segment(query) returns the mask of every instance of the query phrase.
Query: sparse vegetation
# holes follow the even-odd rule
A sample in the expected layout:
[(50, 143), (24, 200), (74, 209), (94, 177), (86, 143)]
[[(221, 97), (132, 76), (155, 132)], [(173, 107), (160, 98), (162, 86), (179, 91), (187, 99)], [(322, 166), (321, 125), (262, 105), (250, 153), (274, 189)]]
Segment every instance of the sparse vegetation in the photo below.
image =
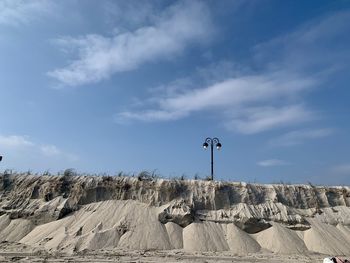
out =
[(184, 174), (180, 175), (182, 176), (176, 177), (171, 177), (168, 179), (178, 181), (182, 181), (186, 180), (187, 176)]
[(45, 170), (47, 171), (44, 171), (42, 175), (45, 176), (51, 176), (51, 174), (49, 170)]
[[(60, 192), (62, 192), (64, 198), (68, 197), (70, 190), (72, 177), (77, 175), (76, 171), (72, 168), (70, 168), (65, 170), (62, 177), (61, 176), (59, 180), (61, 183), (60, 188)], [(52, 199), (52, 196), (50, 195), (44, 198), (50, 200)], [(48, 194), (50, 194), (49, 192)]]
[(116, 176), (119, 177), (126, 176), (122, 173), (124, 172), (119, 171), (121, 172), (118, 172)]
[(2, 189), (7, 190), (9, 189), (11, 185), (10, 176), (12, 174), (12, 170), (5, 170), (4, 174), (2, 176)]
[(211, 181), (211, 179), (212, 181), (211, 176), (206, 176), (205, 179), (205, 181)]
[(31, 170), (24, 172), (19, 172), (9, 169), (4, 170), (0, 175), (24, 175), (29, 176), (27, 175), (40, 176), (56, 176), (60, 177), (62, 181), (70, 181), (73, 177), (82, 176), (97, 176), (102, 177), (102, 181), (112, 181), (114, 177), (136, 177), (140, 181), (153, 181), (157, 179), (162, 178), (170, 180), (177, 180), (184, 181), (194, 177), (194, 180), (203, 180), (210, 181), (212, 177), (208, 176), (201, 176), (197, 173), (192, 176), (184, 173), (180, 176), (166, 177), (158, 173), (156, 169), (152, 171), (147, 171), (145, 170), (138, 173), (125, 173), (120, 171), (112, 175), (105, 172), (101, 173), (84, 173), (78, 172), (73, 168), (67, 168), (67, 169), (59, 171), (56, 173), (49, 171), (51, 170), (46, 170), (42, 172), (34, 172)]
[(102, 177), (102, 181), (104, 182), (108, 182), (106, 183), (111, 182), (113, 181), (113, 177), (108, 175), (103, 175)]
[(69, 168), (65, 170), (63, 174), (64, 177), (69, 178), (77, 175), (77, 173), (74, 168)]
[(125, 182), (122, 186), (122, 190), (127, 192), (132, 186), (130, 185), (132, 184), (130, 184), (126, 182), (126, 184)]
[(312, 188), (316, 188), (315, 185), (314, 185), (309, 181), (307, 182), (310, 187)]
[(156, 174), (156, 170), (153, 170), (152, 173), (151, 173), (147, 171), (141, 171), (138, 175), (137, 177), (139, 181), (150, 181), (155, 179), (160, 178), (160, 176)]

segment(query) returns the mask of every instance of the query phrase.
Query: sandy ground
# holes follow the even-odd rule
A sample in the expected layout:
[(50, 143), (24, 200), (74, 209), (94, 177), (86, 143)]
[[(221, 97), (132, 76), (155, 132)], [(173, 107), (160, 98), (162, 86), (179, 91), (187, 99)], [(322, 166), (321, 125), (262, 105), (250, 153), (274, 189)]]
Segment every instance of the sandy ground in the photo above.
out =
[(60, 254), (56, 253), (50, 254), (44, 251), (38, 250), (34, 251), (30, 248), (19, 244), (8, 244), (0, 248), (0, 262), (164, 262), (205, 262), (209, 263), (232, 262), (271, 262), (275, 263), (280, 262), (292, 263), (297, 262), (321, 262), (325, 256), (320, 254), (296, 255), (285, 255), (269, 253), (254, 253), (244, 256), (240, 256), (227, 252), (186, 252), (182, 250), (160, 251), (146, 251), (142, 250), (136, 251), (119, 250), (109, 251), (102, 250), (91, 252), (84, 252), (74, 255)]

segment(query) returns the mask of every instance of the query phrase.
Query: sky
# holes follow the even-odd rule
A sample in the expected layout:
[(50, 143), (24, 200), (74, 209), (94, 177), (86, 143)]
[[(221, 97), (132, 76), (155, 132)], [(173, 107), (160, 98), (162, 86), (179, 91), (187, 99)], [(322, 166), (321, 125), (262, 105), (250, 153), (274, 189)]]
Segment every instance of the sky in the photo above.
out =
[(215, 179), (222, 180), (267, 183), (306, 183), (334, 185), (350, 185), (350, 99), (350, 0), (297, 1), (293, 0), (178, 1), (46, 0), (0, 0), (0, 153), (3, 157), (0, 170), (11, 169), (18, 171), (49, 172), (55, 173), (70, 167), (85, 173), (137, 173), (146, 170), (164, 177), (207, 177), (210, 173), (210, 150), (203, 150), (202, 145), (206, 137), (218, 137), (223, 149), (214, 152)]

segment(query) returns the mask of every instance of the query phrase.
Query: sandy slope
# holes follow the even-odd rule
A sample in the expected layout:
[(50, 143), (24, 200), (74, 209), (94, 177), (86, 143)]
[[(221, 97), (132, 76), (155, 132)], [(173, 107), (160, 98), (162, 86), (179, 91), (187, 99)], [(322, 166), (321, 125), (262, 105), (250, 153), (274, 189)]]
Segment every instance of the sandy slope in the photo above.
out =
[(310, 219), (311, 226), (312, 226), (310, 230), (305, 231), (304, 238), (305, 243), (309, 250), (317, 252), (322, 253), (333, 255), (350, 255), (350, 236), (338, 229), (342, 229), (343, 227), (340, 223), (338, 227), (327, 224), (322, 223), (317, 220)]
[[(281, 254), (307, 254), (311, 252), (316, 252), (334, 255), (350, 255), (349, 229), (341, 224), (336, 227), (323, 223), (316, 219), (310, 219), (311, 229), (301, 232), (290, 229), (278, 223), (273, 223), (271, 227), (256, 234), (248, 234), (232, 223), (202, 222), (195, 222), (183, 228), (175, 223), (169, 222), (165, 225), (159, 222), (157, 216), (160, 209), (135, 201), (130, 200), (124, 201), (110, 200), (85, 205), (78, 211), (62, 219), (38, 226), (22, 238), (16, 238), (20, 242), (35, 247), (44, 247), (50, 251), (57, 250), (71, 253), (79, 251), (91, 251), (101, 249), (112, 249), (116, 248), (132, 250), (160, 250), (183, 249), (187, 251), (217, 251), (228, 251), (240, 255), (245, 255), (263, 250)], [(15, 236), (21, 237), (30, 226), (16, 228), (11, 227), (12, 234), (8, 236), (11, 242)], [(2, 220), (6, 221), (3, 216)]]
[(228, 253), (229, 257), (242, 255), (244, 259), (254, 254), (254, 262), (259, 262), (259, 257), (265, 255), (281, 255), (284, 261), (320, 253), (331, 255), (350, 255), (350, 189), (346, 187), (315, 187), (299, 185), (259, 185), (240, 183), (229, 183), (198, 181), (184, 181), (115, 177), (58, 177), (8, 176), (3, 175), (0, 179), (0, 244), (0, 255), (8, 244), (17, 243), (24, 245), (31, 251), (44, 250), (51, 253), (63, 253), (71, 255), (78, 253), (113, 253), (120, 251), (158, 251), (165, 251), (163, 256), (185, 253), (187, 257), (199, 258), (207, 253), (225, 261), (220, 255)]

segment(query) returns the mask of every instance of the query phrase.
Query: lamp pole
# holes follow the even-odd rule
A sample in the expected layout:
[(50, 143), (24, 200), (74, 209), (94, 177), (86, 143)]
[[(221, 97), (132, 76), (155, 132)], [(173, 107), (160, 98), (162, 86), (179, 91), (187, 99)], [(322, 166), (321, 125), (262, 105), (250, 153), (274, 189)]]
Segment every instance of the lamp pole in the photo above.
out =
[(214, 172), (214, 160), (213, 155), (214, 143), (218, 151), (222, 146), (222, 145), (219, 140), (219, 139), (215, 137), (213, 138), (208, 137), (204, 140), (206, 141), (203, 144), (203, 148), (205, 149), (209, 148), (208, 147), (210, 143), (211, 151), (211, 180), (213, 180)]

